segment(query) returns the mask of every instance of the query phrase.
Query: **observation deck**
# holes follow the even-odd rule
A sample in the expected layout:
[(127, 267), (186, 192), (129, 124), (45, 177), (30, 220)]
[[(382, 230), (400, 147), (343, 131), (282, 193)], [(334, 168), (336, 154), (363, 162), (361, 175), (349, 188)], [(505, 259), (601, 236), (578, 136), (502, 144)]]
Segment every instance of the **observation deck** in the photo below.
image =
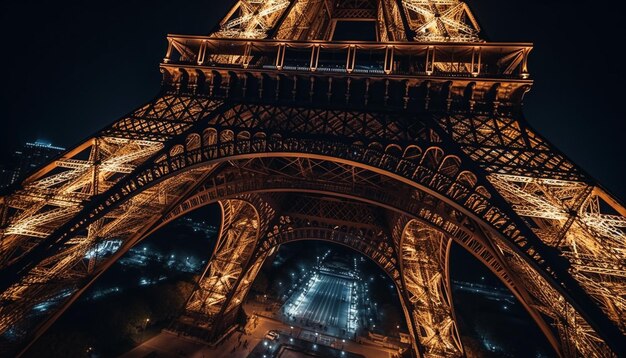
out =
[[(347, 103), (359, 101), (366, 105), (378, 105), (408, 108), (411, 102), (419, 102), (423, 105), (436, 104), (435, 98), (442, 99), (447, 110), (459, 107), (459, 102), (469, 105), (471, 109), (509, 107), (518, 107), (532, 83), (528, 69), (528, 57), (532, 49), (532, 44), (516, 43), (477, 43), (359, 42), (301, 41), (237, 39), (196, 36), (169, 35), (167, 52), (161, 65), (165, 88), (207, 94), (218, 97), (257, 100), (270, 95), (274, 100), (311, 101), (325, 97), (332, 102), (334, 97), (344, 95)], [(420, 88), (427, 93), (413, 93)]]

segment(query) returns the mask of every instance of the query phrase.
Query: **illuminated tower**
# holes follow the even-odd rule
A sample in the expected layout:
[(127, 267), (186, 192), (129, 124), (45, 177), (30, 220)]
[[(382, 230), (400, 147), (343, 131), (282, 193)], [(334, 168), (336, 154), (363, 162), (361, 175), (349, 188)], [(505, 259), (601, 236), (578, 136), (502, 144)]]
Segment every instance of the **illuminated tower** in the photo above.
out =
[[(481, 40), (479, 26), (465, 3), (454, 0), (240, 0), (210, 36), (171, 35), (161, 69), (163, 78), (160, 96), (100, 131), (23, 181), (19, 189), (1, 199), (2, 213), (0, 251), (0, 327), (6, 352), (21, 348), (45, 331), (82, 292), (131, 247), (172, 220), (206, 204), (219, 203), (222, 209), (222, 228), (213, 254), (175, 329), (211, 341), (233, 325), (241, 304), (263, 262), (279, 245), (295, 240), (325, 240), (349, 246), (375, 261), (396, 282), (416, 357), (463, 357), (450, 290), (449, 249), (453, 241), (484, 263), (516, 296), (560, 356), (607, 357), (626, 352), (626, 208), (526, 124), (521, 110), (523, 98), (532, 85), (527, 66), (531, 44), (489, 43)], [(107, 240), (122, 240), (120, 250), (108, 256), (86, 255)], [(334, 41), (357, 27), (371, 33), (370, 41)], [(50, 310), (43, 312), (33, 310), (44, 301)]]

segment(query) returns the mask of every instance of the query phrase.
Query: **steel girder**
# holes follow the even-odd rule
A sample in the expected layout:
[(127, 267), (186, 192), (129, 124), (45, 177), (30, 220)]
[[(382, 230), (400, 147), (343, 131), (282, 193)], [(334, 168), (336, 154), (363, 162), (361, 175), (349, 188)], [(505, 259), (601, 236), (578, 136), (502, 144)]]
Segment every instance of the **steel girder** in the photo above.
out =
[[(519, 256), (546, 280), (565, 301), (573, 303), (571, 309), (580, 312), (581, 329), (594, 332), (585, 321), (589, 320), (572, 299), (572, 295), (580, 297), (579, 293), (570, 291), (573, 280), (563, 285), (564, 271), (551, 267), (554, 263), (548, 245), (527, 229), (528, 223), (517, 216), (515, 210), (494, 199), (506, 191), (493, 189), (499, 182), (493, 180), (493, 176), (481, 180), (475, 173), (480, 174), (466, 157), (465, 148), (454, 149), (436, 133), (445, 134), (435, 127), (413, 122), (410, 128), (401, 128), (410, 122), (397, 115), (383, 114), (338, 111), (326, 112), (310, 109), (245, 105), (219, 107), (192, 96), (175, 99), (176, 95), (170, 94), (156, 102), (167, 100), (182, 103), (198, 103), (201, 108), (217, 108), (211, 116), (211, 110), (198, 110), (198, 120), (187, 125), (188, 130), (165, 141), (166, 145), (129, 173), (116, 173), (117, 182), (106, 189), (68, 221), (59, 220), (56, 231), (43, 240), (35, 234), (23, 242), (18, 240), (22, 253), (14, 256), (14, 261), (8, 260), (5, 270), (13, 275), (30, 271), (21, 280), (6, 287), (5, 302), (20, 302), (22, 297), (17, 293), (36, 282), (43, 288), (48, 281), (59, 282), (58, 277), (48, 274), (52, 262), (59, 262), (59, 272), (68, 273), (62, 268), (65, 262), (80, 262), (82, 258), (71, 249), (82, 239), (77, 234), (103, 225), (97, 223), (129, 199), (146, 192), (168, 178), (181, 178), (182, 173), (196, 173), (207, 176), (206, 164), (212, 167), (228, 160), (265, 157), (304, 158), (311, 160), (325, 160), (368, 170), (414, 187), (438, 200), (442, 201), (498, 234), (505, 246)], [(615, 215), (595, 214), (595, 218), (606, 220), (606, 224), (597, 224), (607, 233), (622, 222)], [(11, 200), (5, 200), (5, 210), (26, 210), (28, 205), (9, 207)], [(141, 200), (133, 199), (134, 203), (145, 212), (150, 212)], [(11, 216), (12, 227), (19, 227), (20, 216)], [(602, 293), (601, 287), (589, 293), (598, 296)], [(7, 248), (7, 252), (21, 252), (12, 246)], [(581, 276), (577, 276), (581, 283), (589, 285)], [(59, 290), (48, 289), (52, 297)], [(76, 164), (69, 171), (85, 166)], [(188, 182), (194, 182), (198, 177), (189, 177)], [(266, 130), (250, 133), (253, 128)], [(376, 141), (364, 140), (375, 135)], [(37, 293), (37, 300), (47, 296)], [(65, 160), (60, 166), (70, 167)], [(175, 200), (163, 200), (165, 205)], [(41, 180), (48, 180), (44, 172)], [(128, 124), (133, 120), (123, 119)]]

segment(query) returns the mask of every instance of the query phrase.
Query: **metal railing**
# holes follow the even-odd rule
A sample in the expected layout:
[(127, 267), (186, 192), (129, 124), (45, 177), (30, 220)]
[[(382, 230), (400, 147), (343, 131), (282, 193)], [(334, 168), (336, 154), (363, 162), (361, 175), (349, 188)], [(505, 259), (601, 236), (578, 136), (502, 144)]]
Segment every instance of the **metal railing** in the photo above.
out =
[(352, 74), (419, 76), (510, 78), (526, 79), (530, 76), (527, 67), (528, 56), (532, 48), (531, 44), (485, 43), (438, 43), (394, 42), (385, 43), (363, 42), (290, 41), (268, 40), (228, 39), (207, 37), (170, 35), (168, 39), (168, 48), (163, 63), (191, 66), (250, 69), (292, 72), (322, 72)]

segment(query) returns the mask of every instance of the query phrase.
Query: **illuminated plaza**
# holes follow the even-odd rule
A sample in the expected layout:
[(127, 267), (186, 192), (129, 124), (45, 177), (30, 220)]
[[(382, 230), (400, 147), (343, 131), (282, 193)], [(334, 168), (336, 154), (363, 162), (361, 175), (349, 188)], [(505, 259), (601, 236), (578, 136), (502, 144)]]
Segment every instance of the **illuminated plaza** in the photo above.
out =
[(307, 327), (317, 328), (325, 332), (331, 332), (339, 336), (353, 336), (358, 326), (357, 307), (358, 292), (362, 284), (358, 279), (358, 272), (352, 271), (347, 273), (321, 266), (310, 278), (307, 282), (294, 292), (281, 308), (284, 319), (290, 323)]

